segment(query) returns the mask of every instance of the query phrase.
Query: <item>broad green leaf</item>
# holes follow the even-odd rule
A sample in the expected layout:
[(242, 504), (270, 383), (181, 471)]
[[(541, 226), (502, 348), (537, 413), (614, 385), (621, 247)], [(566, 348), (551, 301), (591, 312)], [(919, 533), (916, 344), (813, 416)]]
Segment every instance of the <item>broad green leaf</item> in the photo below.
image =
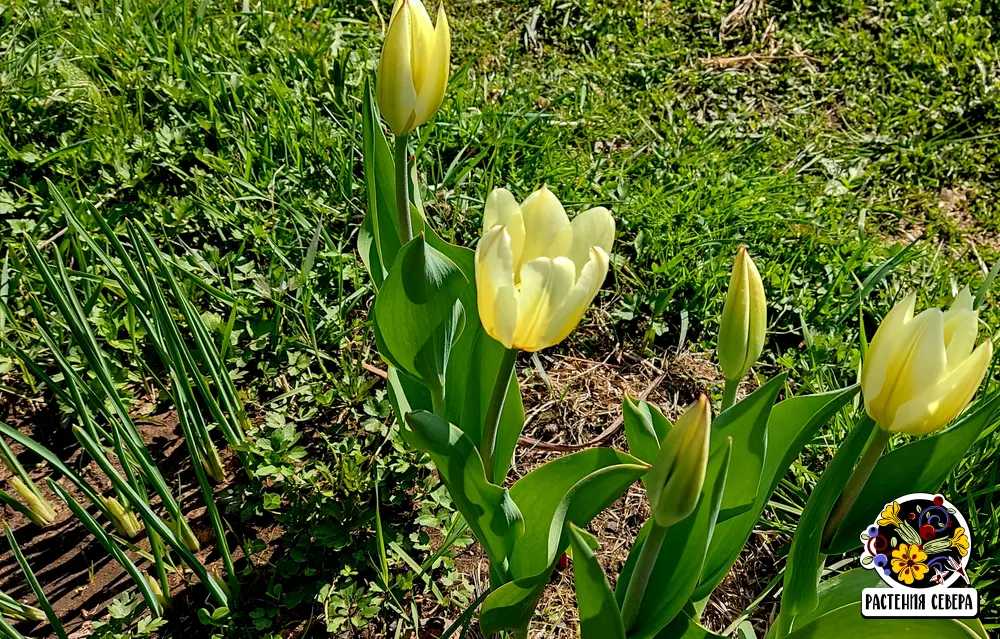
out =
[[(382, 131), (377, 108), (374, 100), (370, 78), (366, 79), (362, 111), (362, 148), (364, 175), (367, 199), (367, 212), (359, 233), (358, 242), (361, 258), (377, 289), (381, 287), (401, 247), (396, 208), (394, 166), (392, 151)], [(418, 216), (411, 216), (415, 236), (423, 231), (423, 220)]]
[(507, 559), (516, 540), (525, 530), (521, 513), (507, 490), (487, 482), (481, 458), (474, 444), (459, 428), (426, 410), (406, 414), (406, 426), (401, 433), (410, 446), (426, 452), (434, 462), (452, 497), (494, 566), (504, 572), (507, 568)]
[(619, 608), (607, 579), (588, 541), (570, 521), (566, 525), (573, 554), (573, 566), (574, 582), (579, 611), (581, 639), (626, 639)]
[[(479, 321), (474, 258), (474, 251), (446, 243), (430, 229), (427, 234), (427, 242), (450, 258), (464, 273), (470, 283), (461, 292), (460, 299), (465, 311), (466, 323), (465, 330), (451, 349), (449, 370), (446, 382), (446, 409), (449, 420), (458, 425), (478, 445), (481, 440), (482, 429), (489, 400), (505, 349), (501, 344), (486, 334)], [(524, 411), (517, 379), (515, 374), (511, 379), (498, 428), (494, 456), (494, 477), (506, 477), (524, 422)]]
[(871, 475), (830, 544), (828, 554), (844, 554), (861, 545), (860, 535), (874, 520), (887, 503), (905, 494), (920, 492), (934, 493), (938, 490), (981, 433), (1000, 419), (1000, 396), (985, 402), (951, 427), (930, 436), (915, 440), (882, 456), (877, 463)]
[(461, 332), (464, 324), (464, 310), (458, 298), (468, 281), (460, 269), (445, 255), (427, 244), (422, 235), (416, 237), (401, 249), (383, 285), (377, 294), (374, 308), (376, 333), (380, 353), (393, 365), (415, 377), (430, 388), (443, 389), (452, 345)]
[(792, 463), (806, 443), (814, 437), (815, 433), (849, 402), (858, 393), (858, 385), (826, 393), (793, 397), (778, 403), (771, 412), (768, 422), (767, 452), (755, 501), (752, 509), (716, 524), (699, 585), (692, 597), (696, 600), (706, 598), (725, 577), (738, 557), (771, 496)]
[[(855, 568), (835, 576), (820, 583), (817, 590), (818, 604), (813, 610), (800, 614), (795, 620), (795, 626), (804, 627), (813, 621), (841, 607), (860, 603), (863, 588), (888, 587), (878, 576), (875, 570), (869, 570), (862, 568)], [(778, 624), (773, 624), (770, 629), (765, 639), (771, 639), (776, 633)]]
[(648, 466), (628, 454), (605, 448), (593, 448), (552, 460), (518, 480), (511, 488), (511, 496), (525, 516), (525, 534), (516, 542), (511, 558), (511, 575), (516, 578), (527, 577), (540, 573), (565, 550), (568, 540), (562, 532), (565, 519), (582, 527), (621, 495), (629, 485), (645, 473)]
[(662, 414), (659, 409), (645, 401), (634, 399), (626, 395), (623, 402), (622, 408), (625, 432), (628, 444), (629, 452), (646, 463), (652, 464), (658, 454), (661, 443), (671, 428), (671, 423)]
[(629, 454), (597, 447), (554, 460), (528, 474), (513, 485), (510, 494), (524, 516), (525, 532), (516, 542), (511, 558), (510, 576), (515, 579), (495, 589), (483, 604), (480, 620), (481, 630), (487, 635), (505, 629), (526, 630), (538, 599), (569, 542), (564, 522), (571, 521), (580, 526), (586, 526), (593, 517), (612, 503), (647, 471), (647, 466)]
[(687, 608), (679, 614), (662, 630), (657, 634), (655, 639), (725, 639), (722, 635), (716, 634), (705, 628), (699, 624), (693, 618), (694, 611)]
[(827, 467), (811, 494), (798, 524), (788, 557), (784, 578), (780, 614), (796, 616), (814, 609), (818, 606), (818, 589), (819, 571), (822, 564), (821, 545), (824, 526), (833, 508), (874, 430), (875, 424), (865, 413), (848, 435)]
[[(628, 630), (629, 639), (649, 639), (657, 636), (678, 614), (690, 599), (702, 570), (709, 542), (721, 506), (731, 455), (731, 441), (716, 443), (710, 456), (702, 495), (695, 510), (691, 515), (668, 530), (633, 627)], [(616, 598), (620, 607), (635, 565), (651, 526), (651, 519), (642, 527), (617, 583)]]
[(867, 639), (899, 639), (903, 637), (907, 639), (974, 639), (978, 636), (972, 629), (959, 621), (947, 619), (866, 619), (861, 616), (861, 602), (838, 608), (787, 635), (787, 639), (838, 639), (844, 637), (857, 637)]
[[(461, 427), (478, 446), (487, 405), (504, 347), (484, 333), (479, 320), (475, 283), (474, 251), (445, 242), (425, 222), (415, 208), (411, 207), (411, 217), (415, 235), (425, 234), (427, 244), (444, 254), (456, 264), (468, 281), (460, 296), (465, 316), (465, 327), (457, 341), (450, 348), (448, 374), (444, 385), (447, 420)], [(400, 248), (395, 202), (394, 164), (392, 151), (383, 133), (369, 80), (366, 84), (362, 115), (364, 172), (367, 196), (367, 213), (359, 233), (358, 246), (362, 259), (377, 289), (381, 288)], [(494, 459), (494, 477), (505, 477), (509, 469), (514, 450), (524, 422), (524, 413), (516, 377), (512, 377), (498, 430)], [(421, 405), (419, 398), (415, 398), (400, 403)], [(397, 394), (405, 389), (396, 387)], [(411, 383), (408, 390), (416, 390)], [(382, 353), (391, 359), (392, 354)]]
[(729, 469), (730, 473), (724, 492), (719, 517), (720, 522), (741, 512), (746, 512), (749, 505), (754, 503), (758, 493), (768, 442), (768, 420), (776, 398), (786, 378), (786, 374), (782, 373), (770, 380), (751, 394), (719, 415), (712, 423), (713, 448), (728, 437), (732, 437), (732, 450)]

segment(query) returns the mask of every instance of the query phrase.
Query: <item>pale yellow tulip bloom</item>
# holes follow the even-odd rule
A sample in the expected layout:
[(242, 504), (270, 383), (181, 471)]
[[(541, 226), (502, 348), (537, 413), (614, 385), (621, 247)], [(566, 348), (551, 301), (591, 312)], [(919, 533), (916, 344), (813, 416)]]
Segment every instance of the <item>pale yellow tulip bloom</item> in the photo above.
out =
[(725, 379), (732, 381), (740, 381), (756, 362), (762, 351), (766, 334), (767, 312), (763, 284), (758, 270), (745, 247), (740, 247), (734, 263), (720, 325), (717, 353)]
[(929, 308), (914, 317), (915, 292), (896, 304), (883, 320), (871, 342), (862, 369), (862, 390), (868, 415), (884, 430), (922, 436), (944, 427), (964, 409), (975, 394), (989, 366), (992, 356), (992, 344), (988, 338), (974, 350), (978, 327), (978, 311), (974, 310), (972, 294), (965, 288), (956, 297), (950, 309), (944, 312), (937, 308)]
[(451, 42), (449, 25), (443, 5), (439, 6), (436, 28), (433, 24), (421, 0), (397, 0), (393, 9), (380, 60), (377, 84), (377, 99), (380, 110), (395, 135), (400, 136), (406, 135), (429, 120), (439, 108), (443, 100), (449, 76)]
[(578, 324), (603, 283), (609, 267), (609, 252), (614, 241), (615, 221), (607, 209), (599, 207), (584, 211), (570, 222), (562, 205), (547, 187), (542, 186), (519, 205), (511, 193), (505, 189), (496, 189), (487, 198), (484, 215), (483, 234), (477, 246), (475, 258), (479, 315), (486, 333), (507, 347), (533, 352), (555, 345), (567, 337)]

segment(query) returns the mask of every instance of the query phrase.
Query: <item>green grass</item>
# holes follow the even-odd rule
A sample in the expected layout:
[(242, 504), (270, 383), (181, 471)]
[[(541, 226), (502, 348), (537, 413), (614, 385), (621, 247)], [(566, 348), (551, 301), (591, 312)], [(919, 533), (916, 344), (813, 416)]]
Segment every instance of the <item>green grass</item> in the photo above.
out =
[[(454, 43), (452, 83), (438, 119), (418, 132), (422, 198), (442, 235), (471, 247), (477, 238), (483, 200), (494, 186), (508, 186), (520, 197), (546, 182), (573, 211), (597, 203), (611, 207), (620, 225), (614, 264), (594, 324), (568, 347), (593, 355), (615, 340), (660, 354), (678, 347), (710, 351), (735, 248), (746, 243), (762, 269), (770, 303), (771, 333), (760, 376), (788, 367), (795, 387), (816, 388), (851, 382), (857, 362), (858, 291), (886, 260), (900, 255), (892, 272), (874, 282), (863, 305), (867, 334), (900, 292), (917, 287), (923, 303), (943, 304), (966, 281), (976, 287), (1000, 256), (1000, 158), (1000, 10), (994, 2), (899, 0), (773, 3), (719, 36), (732, 4), (692, 0), (656, 2), (449, 3)], [(360, 153), (360, 97), (363, 78), (375, 69), (386, 5), (363, 2), (62, 2), (17, 0), (0, 11), (0, 332), (56, 369), (42, 342), (33, 338), (23, 291), (40, 283), (21, 244), (28, 239), (60, 252), (80, 286), (90, 322), (128, 403), (145, 399), (144, 367), (157, 366), (147, 341), (107, 282), (82, 274), (108, 275), (65, 220), (45, 180), (50, 180), (96, 237), (98, 228), (81, 203), (93, 204), (124, 239), (126, 220), (141, 221), (186, 275), (178, 281), (216, 341), (251, 416), (246, 455), (257, 479), (229, 488), (227, 516), (285, 529), (281, 552), (246, 578), (257, 585), (229, 628), (267, 631), (325, 612), (330, 629), (360, 625), (383, 610), (382, 623), (397, 624), (417, 592), (450, 603), (470, 601), (472, 588), (445, 554), (427, 581), (407, 576), (404, 552), (420, 564), (432, 548), (426, 529), (445, 526), (451, 517), (450, 499), (396, 436), (380, 381), (361, 365), (377, 363), (366, 313), (372, 295), (353, 246), (364, 208)], [(1000, 534), (994, 498), (998, 463), (996, 438), (982, 443), (951, 486), (970, 498), (984, 583), (1000, 576), (988, 550)], [(9, 398), (51, 399), (11, 354), (0, 349), (0, 386)], [(374, 477), (382, 477), (381, 514), (394, 581), (392, 595), (378, 584)], [(800, 508), (817, 469), (806, 464), (790, 475), (787, 508)], [(983, 304), (984, 333), (995, 334), (1000, 318), (995, 294)], [(984, 615), (1000, 624), (1000, 594), (991, 588)], [(795, 521), (777, 511), (767, 525), (785, 529)], [(737, 64), (718, 60), (753, 54), (773, 57)], [(242, 544), (251, 550), (265, 543), (250, 536)], [(805, 460), (823, 456), (819, 441)]]

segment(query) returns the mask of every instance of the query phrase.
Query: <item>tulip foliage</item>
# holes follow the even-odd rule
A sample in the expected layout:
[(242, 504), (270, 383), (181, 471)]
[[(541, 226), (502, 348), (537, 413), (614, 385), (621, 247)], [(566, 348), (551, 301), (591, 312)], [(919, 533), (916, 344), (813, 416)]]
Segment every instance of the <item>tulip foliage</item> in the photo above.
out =
[[(977, 317), (967, 290), (946, 314), (934, 309), (914, 318), (912, 297), (892, 313), (873, 340), (860, 384), (824, 393), (793, 395), (785, 374), (779, 374), (737, 402), (737, 389), (759, 358), (766, 339), (767, 303), (761, 274), (745, 247), (737, 253), (720, 326), (718, 356), (726, 386), (718, 415), (703, 395), (672, 424), (653, 404), (626, 397), (622, 409), (628, 452), (596, 447), (552, 460), (509, 485), (506, 480), (525, 417), (514, 367), (519, 351), (535, 352), (558, 344), (576, 329), (606, 278), (615, 238), (615, 219), (607, 209), (596, 206), (570, 218), (553, 191), (544, 185), (521, 201), (505, 188), (495, 189), (485, 198), (482, 235), (474, 250), (445, 242), (427, 222), (420, 204), (410, 202), (408, 135), (434, 115), (444, 97), (450, 44), (447, 15), (439, 8), (436, 27), (419, 0), (397, 0), (388, 29), (375, 92), (367, 84), (363, 106), (363, 156), (368, 208), (357, 244), (376, 291), (372, 319), (379, 352), (387, 364), (390, 397), (405, 442), (429, 456), (490, 563), (490, 589), (480, 601), (479, 626), (485, 637), (506, 630), (526, 637), (534, 608), (563, 554), (572, 551), (583, 639), (715, 636), (698, 624), (699, 606), (727, 576), (782, 477), (807, 443), (863, 389), (867, 408), (811, 496), (791, 551), (778, 636), (826, 636), (844, 628), (843, 604), (854, 605), (861, 593), (845, 591), (870, 576), (850, 573), (819, 583), (823, 552), (851, 550), (856, 544), (855, 528), (898, 491), (935, 490), (973, 442), (1000, 414), (1000, 398), (985, 403), (951, 428), (880, 456), (891, 430), (923, 435), (950, 423), (972, 399), (993, 353), (988, 341), (974, 351)], [(644, 484), (651, 512), (613, 589), (595, 557), (596, 540), (586, 532), (587, 524), (638, 480)], [(902, 486), (899, 470), (917, 462), (924, 471)], [(379, 109), (396, 137), (394, 150), (382, 132)], [(953, 626), (934, 622), (943, 636), (961, 636)]]

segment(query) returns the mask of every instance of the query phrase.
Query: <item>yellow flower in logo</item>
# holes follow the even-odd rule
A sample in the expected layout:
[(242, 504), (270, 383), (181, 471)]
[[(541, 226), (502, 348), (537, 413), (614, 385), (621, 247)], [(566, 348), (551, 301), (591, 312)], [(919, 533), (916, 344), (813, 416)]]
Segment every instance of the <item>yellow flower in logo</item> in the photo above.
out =
[(958, 526), (950, 540), (950, 545), (958, 550), (959, 554), (963, 557), (968, 554), (970, 545), (969, 540), (965, 532), (964, 528)]
[(900, 507), (899, 503), (894, 501), (886, 506), (878, 520), (878, 524), (881, 526), (895, 525), (900, 526), (902, 522), (899, 517), (899, 513)]
[(924, 563), (927, 559), (927, 555), (915, 544), (908, 544), (904, 543), (892, 551), (892, 558), (891, 567), (893, 572), (898, 574), (898, 579), (903, 583), (909, 585), (924, 578), (928, 571), (928, 567)]

